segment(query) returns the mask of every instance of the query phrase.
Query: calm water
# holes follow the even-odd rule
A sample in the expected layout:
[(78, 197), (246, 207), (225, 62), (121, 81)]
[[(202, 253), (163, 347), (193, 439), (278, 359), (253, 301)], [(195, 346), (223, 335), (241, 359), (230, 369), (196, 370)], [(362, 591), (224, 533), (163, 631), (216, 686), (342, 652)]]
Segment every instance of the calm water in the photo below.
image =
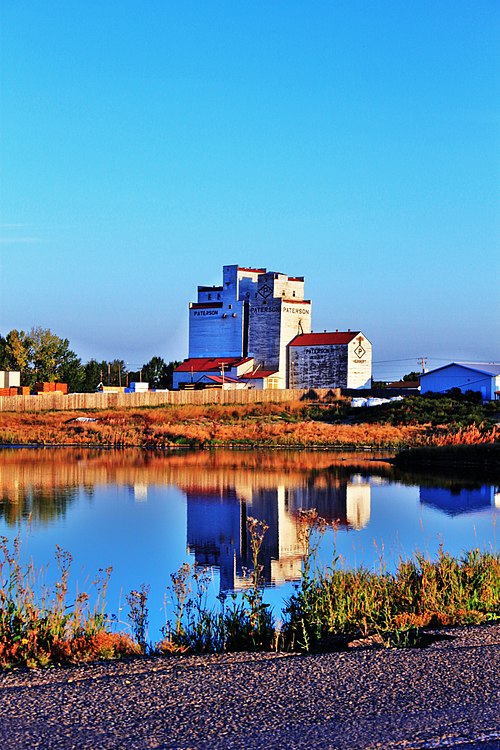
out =
[[(82, 590), (92, 581), (99, 568), (114, 567), (107, 598), (109, 611), (126, 621), (125, 594), (145, 583), (150, 585), (150, 638), (155, 641), (165, 620), (166, 590), (171, 574), (187, 561), (213, 567), (211, 598), (215, 602), (220, 590), (237, 590), (245, 586), (244, 569), (250, 563), (246, 525), (248, 515), (269, 523), (261, 558), (268, 590), (265, 596), (278, 612), (300, 576), (302, 551), (297, 534), (297, 513), (300, 508), (316, 508), (322, 517), (340, 522), (335, 544), (345, 566), (379, 567), (381, 556), (389, 568), (417, 549), (434, 556), (440, 543), (455, 556), (472, 547), (497, 549), (497, 519), (500, 512), (500, 488), (476, 481), (404, 474), (398, 478), (387, 463), (372, 460), (366, 453), (232, 451), (155, 453), (131, 450), (113, 451), (58, 449), (0, 449), (0, 534), (12, 541), (18, 534), (22, 539), (22, 555), (44, 569), (48, 581), (55, 573), (54, 553), (57, 544), (73, 554), (72, 585)], [(326, 563), (332, 556), (333, 532), (329, 531), (322, 542), (321, 554)]]

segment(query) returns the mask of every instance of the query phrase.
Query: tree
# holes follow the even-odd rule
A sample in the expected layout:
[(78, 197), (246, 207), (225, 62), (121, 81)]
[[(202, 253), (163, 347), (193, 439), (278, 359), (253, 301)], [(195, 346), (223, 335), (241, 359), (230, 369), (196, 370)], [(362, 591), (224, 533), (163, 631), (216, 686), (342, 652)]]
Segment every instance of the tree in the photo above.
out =
[(6, 369), (20, 371), (22, 375), (28, 367), (29, 363), (31, 342), (28, 334), (23, 331), (19, 331), (13, 328), (7, 335), (5, 339), (5, 359)]
[(95, 359), (92, 359), (83, 366), (83, 379), (81, 388), (82, 392), (94, 392), (101, 381), (104, 383), (104, 377), (107, 372), (107, 362), (98, 363)]
[(83, 368), (82, 385), (82, 392), (94, 392), (101, 383), (105, 386), (125, 386), (127, 374), (124, 361), (116, 359), (110, 362), (106, 361), (99, 362), (92, 358)]
[(6, 349), (6, 339), (0, 334), (0, 370), (8, 370), (8, 363)]
[(47, 329), (37, 327), (32, 329), (27, 333), (13, 329), (4, 338), (0, 336), (0, 369), (20, 371), (22, 384), (31, 387), (38, 381), (53, 381), (57, 380), (68, 383), (69, 390), (79, 390), (83, 376), (80, 359), (69, 348), (69, 340), (61, 338)]
[(166, 364), (162, 358), (158, 356), (154, 356), (149, 362), (143, 365), (142, 374), (144, 381), (149, 383), (149, 388), (164, 388), (166, 379)]
[[(28, 335), (29, 345), (28, 354), (29, 352), (28, 369), (30, 382), (27, 384), (32, 385), (36, 382), (53, 382), (57, 380), (68, 383), (71, 389), (81, 381), (81, 376), (77, 369), (81, 367), (81, 360), (70, 350), (68, 339), (62, 339), (48, 329), (37, 327), (31, 329)], [(68, 378), (75, 382), (69, 383)]]
[(142, 370), (142, 380), (149, 383), (150, 388), (161, 389), (171, 389), (173, 382), (173, 370), (181, 363), (177, 361), (172, 361), (167, 364), (160, 356), (154, 356), (149, 362), (143, 365)]
[(405, 382), (412, 382), (419, 381), (421, 373), (420, 373), (416, 371), (411, 371), (403, 376), (402, 380)]
[(104, 384), (108, 384), (114, 386), (126, 386), (126, 379), (127, 371), (125, 361), (116, 359), (108, 363), (108, 366), (105, 377)]

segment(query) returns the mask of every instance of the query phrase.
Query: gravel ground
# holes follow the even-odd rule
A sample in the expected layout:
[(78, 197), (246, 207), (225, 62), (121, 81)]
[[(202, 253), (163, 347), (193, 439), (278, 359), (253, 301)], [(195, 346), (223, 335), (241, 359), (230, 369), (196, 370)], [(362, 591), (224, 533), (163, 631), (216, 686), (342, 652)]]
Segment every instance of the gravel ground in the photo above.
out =
[(43, 671), (18, 670), (0, 675), (0, 747), (4, 750), (71, 750), (145, 750), (151, 748), (184, 750), (337, 749), (413, 749), (448, 748), (492, 750), (500, 748), (500, 699), (498, 683), (500, 656), (500, 624), (483, 627), (443, 631), (448, 637), (423, 648), (410, 650), (356, 648), (347, 652), (306, 656), (283, 654), (244, 654), (198, 657), (164, 657)]

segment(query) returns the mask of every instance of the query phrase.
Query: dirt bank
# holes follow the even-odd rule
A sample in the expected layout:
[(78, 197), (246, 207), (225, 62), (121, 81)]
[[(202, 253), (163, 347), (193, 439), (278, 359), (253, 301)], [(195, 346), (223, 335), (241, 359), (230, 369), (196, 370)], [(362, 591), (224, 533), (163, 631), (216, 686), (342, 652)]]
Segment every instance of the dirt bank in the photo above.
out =
[(337, 748), (341, 750), (371, 748), (481, 748), (487, 750), (500, 747), (500, 705), (498, 683), (500, 660), (500, 624), (473, 628), (442, 631), (443, 638), (422, 650), (353, 650), (349, 652), (308, 656), (277, 654), (240, 654), (219, 656), (158, 658), (46, 671), (19, 671), (0, 675), (1, 712), (0, 739), (3, 750), (32, 750), (36, 748), (95, 750), (143, 750), (147, 748), (206, 750), (281, 750), (285, 748)]

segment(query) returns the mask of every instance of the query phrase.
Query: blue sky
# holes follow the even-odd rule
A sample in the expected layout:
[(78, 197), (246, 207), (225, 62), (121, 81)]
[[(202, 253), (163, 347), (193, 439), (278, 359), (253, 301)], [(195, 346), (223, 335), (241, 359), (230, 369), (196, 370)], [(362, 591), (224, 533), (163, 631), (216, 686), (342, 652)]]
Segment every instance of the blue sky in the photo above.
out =
[(158, 354), (168, 360), (187, 356), (187, 307), (199, 284), (220, 283), (222, 264), (237, 263), (306, 276), (306, 295), (313, 300), (313, 329), (361, 329), (374, 344), (375, 376), (390, 378), (417, 367), (417, 358), (425, 354), (431, 366), (449, 359), (499, 360), (499, 132), (498, 41), (500, 6), (497, 0), (363, 0), (251, 0), (158, 1), (4, 0), (0, 6), (1, 143), (0, 148), (0, 333), (41, 325), (68, 339), (81, 359), (117, 357), (138, 365)]

